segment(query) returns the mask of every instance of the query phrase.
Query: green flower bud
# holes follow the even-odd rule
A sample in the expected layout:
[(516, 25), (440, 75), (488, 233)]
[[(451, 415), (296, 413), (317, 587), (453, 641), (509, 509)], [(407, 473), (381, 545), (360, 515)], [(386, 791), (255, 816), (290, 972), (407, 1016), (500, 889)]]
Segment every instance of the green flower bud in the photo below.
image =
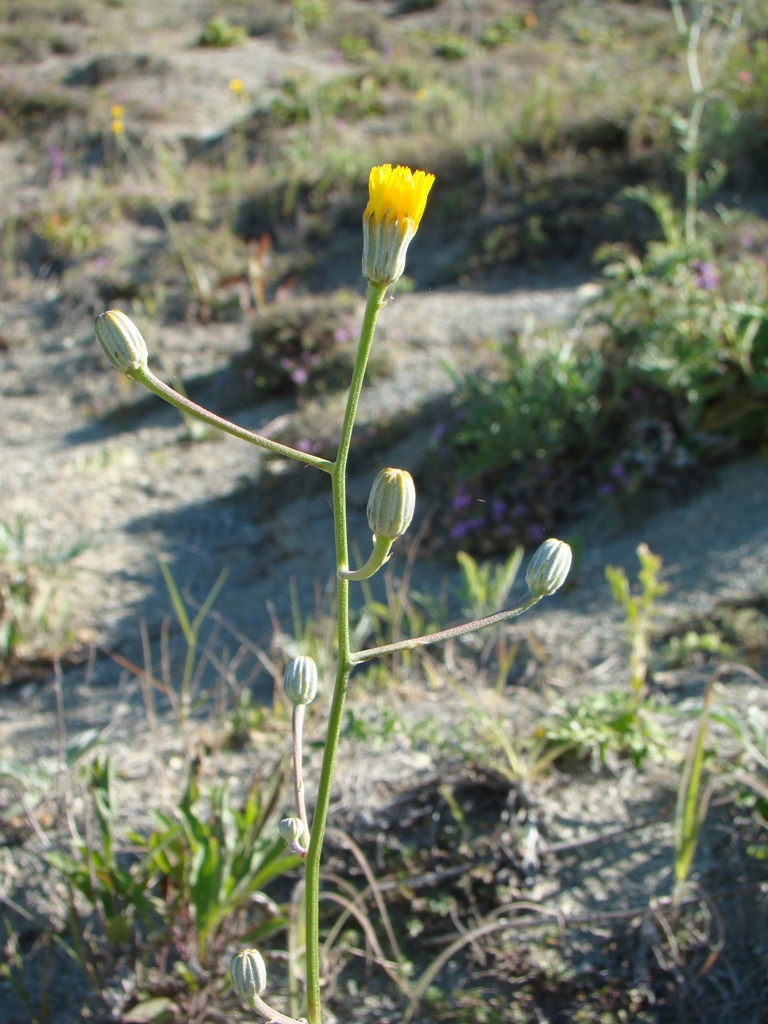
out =
[(97, 317), (95, 323), (95, 333), (102, 350), (113, 367), (123, 373), (130, 376), (132, 371), (147, 368), (148, 353), (145, 341), (135, 324), (124, 314), (117, 310), (110, 310)]
[(410, 524), (413, 517), (415, 506), (415, 486), (412, 478), (407, 471), (387, 467), (378, 474), (372, 486), (367, 506), (368, 525), (376, 537), (393, 540), (403, 535)]
[(279, 832), (286, 845), (292, 852), (301, 854), (303, 855), (306, 851), (302, 843), (304, 836), (304, 826), (300, 818), (292, 816), (281, 820), (279, 827)]
[(536, 597), (549, 596), (556, 592), (566, 580), (572, 561), (572, 554), (570, 546), (566, 543), (556, 539), (547, 539), (535, 552), (528, 567), (525, 579), (531, 594)]
[(317, 693), (318, 677), (317, 667), (313, 659), (307, 656), (299, 656), (290, 659), (284, 670), (283, 689), (290, 702), (295, 706), (308, 704), (313, 701)]
[(231, 958), (230, 965), (230, 976), (232, 987), (237, 994), (251, 1001), (262, 994), (266, 990), (267, 980), (266, 966), (262, 957), (258, 950), (252, 949), (242, 949)]

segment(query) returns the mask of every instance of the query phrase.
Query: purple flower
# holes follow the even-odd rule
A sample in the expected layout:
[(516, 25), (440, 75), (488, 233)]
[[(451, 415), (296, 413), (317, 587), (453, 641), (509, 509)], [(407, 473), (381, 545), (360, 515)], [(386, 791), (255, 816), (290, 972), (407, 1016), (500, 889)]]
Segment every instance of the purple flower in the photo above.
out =
[(432, 443), (438, 443), (444, 437), (448, 429), (447, 424), (443, 422), (436, 425), (433, 431), (432, 436)]
[(51, 165), (50, 170), (51, 182), (57, 182), (63, 177), (63, 155), (61, 149), (55, 145), (51, 145), (48, 149), (48, 154)]
[(291, 371), (290, 375), (293, 382), (297, 385), (301, 386), (307, 383), (309, 375), (306, 369), (302, 367), (296, 367)]
[(706, 291), (713, 291), (719, 283), (719, 275), (715, 266), (711, 263), (700, 260), (694, 260), (691, 264), (691, 269), (693, 272), (695, 286)]
[(533, 524), (526, 527), (525, 534), (528, 539), (533, 542), (540, 542), (544, 536), (544, 530), (541, 525)]
[(451, 507), (453, 511), (459, 511), (465, 509), (471, 504), (472, 498), (467, 492), (462, 484), (459, 484), (456, 489), (454, 496), (451, 502)]
[(491, 504), (491, 515), (493, 522), (498, 523), (505, 516), (507, 505), (502, 499), (494, 499)]

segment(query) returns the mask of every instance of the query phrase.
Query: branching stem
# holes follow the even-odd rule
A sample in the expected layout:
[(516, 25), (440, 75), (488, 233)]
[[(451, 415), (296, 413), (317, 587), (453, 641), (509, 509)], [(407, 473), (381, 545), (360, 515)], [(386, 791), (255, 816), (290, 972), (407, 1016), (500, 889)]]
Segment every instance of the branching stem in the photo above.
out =
[[(309, 1024), (320, 1024), (322, 1017), (320, 986), (319, 918), (320, 863), (332, 788), (332, 784), (347, 688), (353, 662), (350, 647), (349, 602), (349, 581), (339, 578), (337, 589), (338, 665), (326, 736), (324, 753), (306, 863), (306, 934), (307, 1008)], [(346, 508), (346, 472), (353, 428), (378, 314), (384, 302), (386, 285), (369, 285), (368, 296), (350, 390), (348, 395), (336, 460), (331, 468), (336, 560), (337, 572), (348, 567), (348, 550)]]

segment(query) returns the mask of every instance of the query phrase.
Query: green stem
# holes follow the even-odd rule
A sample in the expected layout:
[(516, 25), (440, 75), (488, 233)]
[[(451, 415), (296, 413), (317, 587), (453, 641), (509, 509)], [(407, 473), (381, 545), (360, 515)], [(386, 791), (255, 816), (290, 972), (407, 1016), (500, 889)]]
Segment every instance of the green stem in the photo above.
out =
[(363, 581), (368, 579), (372, 576), (386, 563), (389, 558), (394, 539), (375, 536), (373, 550), (367, 562), (358, 570), (343, 569), (339, 570), (339, 578), (349, 581)]
[[(320, 986), (319, 919), (320, 864), (348, 681), (353, 664), (350, 646), (349, 603), (349, 582), (339, 578), (337, 587), (338, 665), (327, 730), (324, 753), (306, 863), (306, 953), (308, 1024), (320, 1024), (322, 1017)], [(378, 314), (383, 304), (387, 285), (369, 285), (368, 296), (336, 460), (331, 468), (336, 562), (337, 571), (348, 568), (348, 548), (346, 514), (346, 472), (353, 428)]]
[(297, 813), (303, 827), (303, 833), (301, 839), (301, 845), (305, 851), (309, 841), (309, 829), (306, 808), (302, 758), (303, 758), (303, 726), (305, 710), (305, 705), (294, 705), (292, 716), (293, 757), (294, 777), (294, 785)]
[(192, 416), (222, 431), (272, 452), (318, 468), (330, 473), (334, 472), (334, 464), (327, 460), (292, 448), (251, 432), (212, 413), (175, 391), (146, 369), (139, 368), (130, 372), (129, 376), (184, 413)]
[(189, 711), (190, 699), (190, 689), (195, 663), (197, 643), (197, 631), (195, 630), (190, 637), (186, 637), (187, 649), (180, 693), (181, 705), (180, 715), (182, 725), (186, 722), (187, 715)]

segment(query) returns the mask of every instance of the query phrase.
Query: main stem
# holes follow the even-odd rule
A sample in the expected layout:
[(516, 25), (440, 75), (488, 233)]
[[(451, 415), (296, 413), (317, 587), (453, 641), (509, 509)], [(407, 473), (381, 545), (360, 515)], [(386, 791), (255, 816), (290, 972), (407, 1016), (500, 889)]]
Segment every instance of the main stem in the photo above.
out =
[[(337, 578), (338, 665), (326, 736), (325, 746), (306, 862), (306, 956), (307, 1014), (308, 1024), (320, 1024), (322, 1017), (320, 985), (319, 918), (320, 864), (348, 680), (353, 665), (350, 644), (349, 607), (349, 581)], [(348, 548), (346, 514), (346, 470), (353, 428), (378, 314), (384, 302), (387, 285), (369, 285), (368, 296), (336, 460), (331, 469), (336, 561), (337, 572), (348, 567)]]

